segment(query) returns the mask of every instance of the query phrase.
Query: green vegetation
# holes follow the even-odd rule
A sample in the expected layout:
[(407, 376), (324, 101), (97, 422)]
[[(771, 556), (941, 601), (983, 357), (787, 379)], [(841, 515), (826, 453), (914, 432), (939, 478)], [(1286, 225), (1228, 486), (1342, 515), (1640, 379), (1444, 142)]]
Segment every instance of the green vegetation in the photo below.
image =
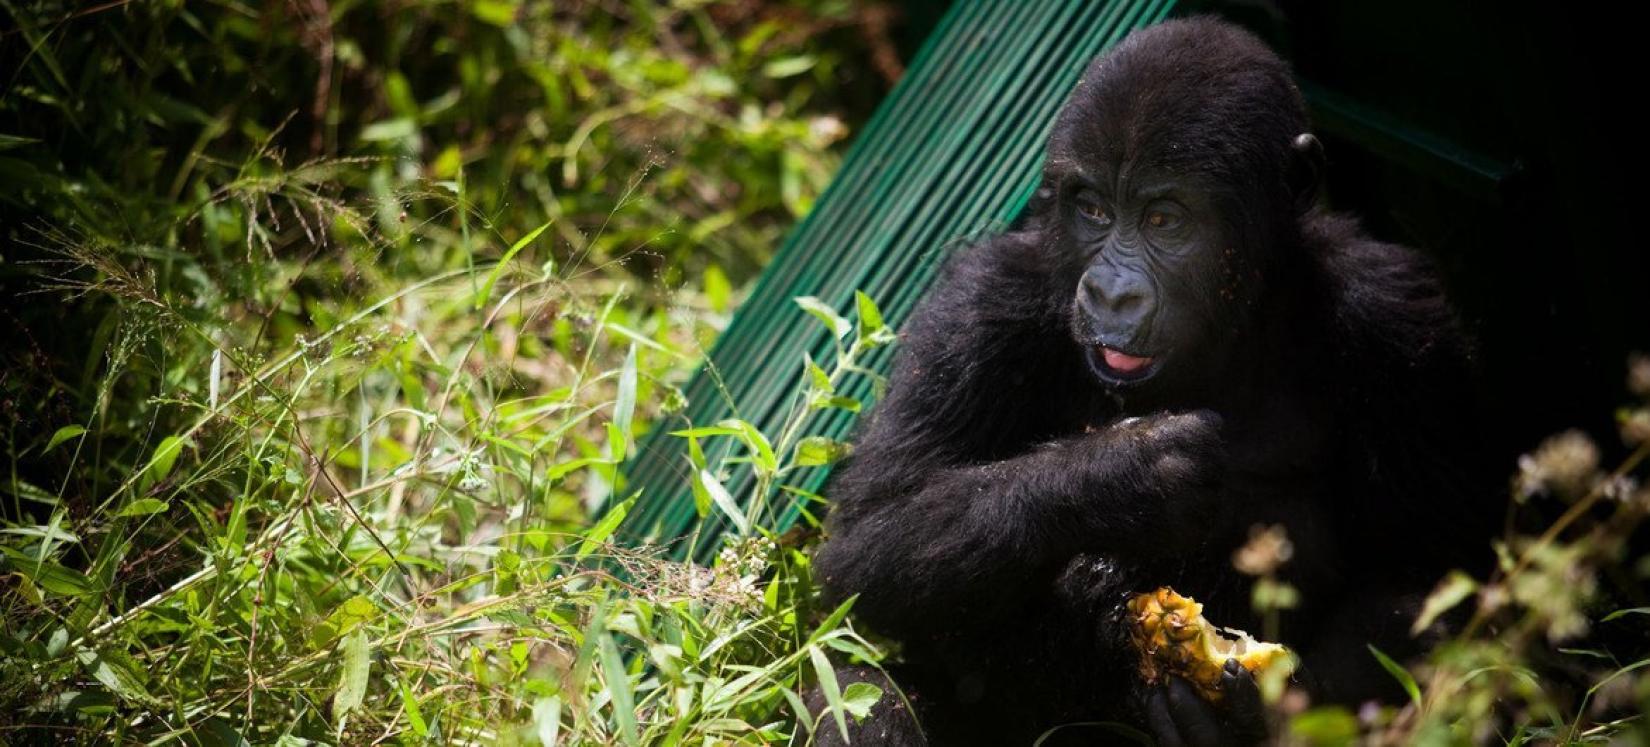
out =
[[(889, 694), (863, 683), (837, 688), (826, 659), (878, 661), (884, 650), (857, 634), (845, 609), (818, 607), (803, 533), (767, 536), (760, 504), (741, 511), (699, 449), (705, 439), (734, 439), (760, 472), (763, 494), (798, 468), (839, 458), (842, 445), (796, 437), (861, 353), (893, 340), (868, 297), (844, 320), (804, 298), (797, 309), (844, 331), (836, 361), (794, 362), (800, 404), (783, 432), (764, 434), (733, 420), (682, 434), (699, 514), (725, 511), (742, 530), (708, 569), (607, 543), (629, 494), (615, 468), (662, 413), (682, 406), (678, 388), (784, 232), (826, 184), (847, 135), (887, 86), (866, 61), (889, 56), (881, 20), (838, 0), (330, 3), (326, 1), (72, 4), (0, 0), (0, 438), (0, 741), (19, 742), (717, 744), (803, 743), (814, 729), (838, 729)], [(1551, 441), (1524, 462), (1516, 513), (1560, 505), (1558, 524), (1509, 532), (1496, 579), (1446, 578), (1427, 613), (1461, 615), (1465, 625), (1427, 662), (1391, 662), (1415, 702), (1357, 713), (1279, 698), (1279, 732), (1307, 743), (1626, 740), (1650, 702), (1649, 661), (1625, 659), (1582, 633), (1640, 631), (1646, 609), (1612, 604), (1650, 572), (1627, 541), (1650, 509), (1650, 491), (1634, 480), (1650, 444), (1650, 362), (1637, 362), (1622, 420), (1629, 456), (1620, 470), (1602, 473), (1600, 449), (1576, 434)], [(1241, 561), (1270, 620), (1290, 613), (1295, 592), (1275, 578), (1288, 538), (1262, 531)], [(833, 708), (798, 725), (799, 696), (817, 683)], [(593, 508), (616, 497), (622, 509), (598, 520)]]
[[(0, 105), (6, 318), (4, 530), (0, 530), (0, 729), (42, 739), (251, 743), (407, 739), (590, 743), (781, 742), (795, 727), (787, 713), (825, 650), (878, 657), (832, 610), (814, 610), (805, 555), (755, 535), (730, 546), (715, 569), (684, 567), (604, 543), (620, 513), (593, 525), (591, 510), (619, 490), (615, 468), (662, 409), (680, 406), (679, 383), (725, 320), (734, 297), (834, 170), (847, 130), (886, 85), (863, 66), (858, 12), (841, 3), (291, 3), (150, 3), (89, 7), (0, 2), (7, 89)], [(877, 696), (861, 686), (836, 694), (839, 718)], [(775, 480), (798, 455), (794, 444), (774, 457)], [(720, 465), (701, 464), (711, 490)]]

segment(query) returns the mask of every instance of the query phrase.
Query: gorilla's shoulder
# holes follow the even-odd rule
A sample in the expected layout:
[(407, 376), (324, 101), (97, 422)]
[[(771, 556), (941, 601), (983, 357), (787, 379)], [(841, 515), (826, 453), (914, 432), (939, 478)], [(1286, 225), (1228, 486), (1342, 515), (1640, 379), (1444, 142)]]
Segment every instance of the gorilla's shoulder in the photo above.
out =
[(1470, 357), (1469, 344), (1431, 261), (1411, 248), (1372, 239), (1351, 216), (1320, 211), (1303, 221), (1303, 236), (1326, 289), (1332, 329), (1344, 357), (1388, 371), (1396, 364), (1411, 368), (1453, 367)]

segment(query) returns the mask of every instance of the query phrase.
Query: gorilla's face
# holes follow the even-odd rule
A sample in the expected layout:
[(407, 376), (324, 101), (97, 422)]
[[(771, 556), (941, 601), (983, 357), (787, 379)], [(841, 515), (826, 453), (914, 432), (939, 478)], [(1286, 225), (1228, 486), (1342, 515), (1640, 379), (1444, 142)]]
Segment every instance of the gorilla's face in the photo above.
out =
[(1126, 409), (1196, 406), (1209, 395), (1231, 388), (1216, 385), (1238, 365), (1254, 310), (1264, 295), (1268, 276), (1296, 258), (1299, 219), (1314, 195), (1322, 150), (1307, 132), (1304, 105), (1284, 63), (1249, 35), (1220, 24), (1167, 23), (1135, 34), (1089, 67), (1052, 127), (1043, 183), (1056, 191), (1055, 214), (1041, 213), (1042, 225), (1054, 227), (1068, 268), (1061, 291), (1071, 293), (1071, 331), (1096, 379), (1114, 392), (1127, 392)]
[(1090, 369), (1107, 387), (1168, 393), (1218, 372), (1239, 307), (1238, 259), (1212, 190), (1193, 179), (1165, 172), (1135, 171), (1104, 163), (1066, 177), (1060, 202), (1068, 253), (1079, 267), (1073, 289), (1072, 334), (1084, 352)]

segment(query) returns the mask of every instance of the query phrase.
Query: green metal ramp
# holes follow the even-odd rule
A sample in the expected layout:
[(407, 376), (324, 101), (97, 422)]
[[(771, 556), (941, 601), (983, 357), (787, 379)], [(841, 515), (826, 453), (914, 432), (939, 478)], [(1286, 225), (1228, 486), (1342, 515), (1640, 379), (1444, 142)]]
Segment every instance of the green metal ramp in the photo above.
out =
[[(1176, 0), (958, 0), (930, 36), (906, 74), (858, 136), (837, 176), (802, 223), (792, 232), (708, 356), (720, 378), (701, 368), (685, 389), (690, 404), (683, 413), (660, 422), (625, 468), (624, 496), (643, 491), (617, 534), (623, 542), (671, 544), (677, 557), (707, 560), (717, 549), (727, 518), (716, 512), (705, 519), (691, 545), (682, 541), (700, 521), (694, 507), (685, 441), (668, 432), (712, 423), (736, 415), (772, 435), (785, 420), (801, 375), (804, 351), (823, 362), (832, 359), (833, 342), (823, 326), (796, 307), (793, 297), (815, 295), (851, 318), (855, 290), (863, 290), (880, 304), (886, 321), (897, 329), (928, 286), (946, 247), (958, 238), (1006, 225), (1036, 188), (1048, 126), (1088, 61), (1133, 30), (1164, 19)], [(845, 439), (851, 433), (853, 413), (824, 409), (810, 420), (807, 433)], [(755, 481), (748, 466), (741, 465), (723, 482), (735, 500), (749, 500)], [(787, 481), (807, 491), (819, 492), (829, 469), (817, 466)], [(715, 465), (733, 445), (725, 437), (705, 442), (706, 456)], [(893, 348), (883, 346), (863, 362), (875, 371), (887, 371)], [(839, 391), (866, 402), (871, 383), (857, 376)], [(783, 529), (798, 516), (795, 504), (782, 503), (776, 528)]]

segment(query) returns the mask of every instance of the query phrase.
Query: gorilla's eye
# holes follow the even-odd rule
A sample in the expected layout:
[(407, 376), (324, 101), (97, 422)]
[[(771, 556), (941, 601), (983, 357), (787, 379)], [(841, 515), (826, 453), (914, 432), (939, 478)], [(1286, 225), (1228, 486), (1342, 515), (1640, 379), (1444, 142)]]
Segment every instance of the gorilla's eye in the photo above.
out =
[(1176, 227), (1180, 221), (1173, 215), (1162, 211), (1151, 211), (1147, 217), (1147, 222), (1152, 228), (1163, 229)]
[(1080, 199), (1078, 203), (1078, 209), (1087, 217), (1102, 226), (1108, 226), (1112, 223), (1113, 218), (1104, 203), (1097, 199), (1091, 197), (1087, 199)]

